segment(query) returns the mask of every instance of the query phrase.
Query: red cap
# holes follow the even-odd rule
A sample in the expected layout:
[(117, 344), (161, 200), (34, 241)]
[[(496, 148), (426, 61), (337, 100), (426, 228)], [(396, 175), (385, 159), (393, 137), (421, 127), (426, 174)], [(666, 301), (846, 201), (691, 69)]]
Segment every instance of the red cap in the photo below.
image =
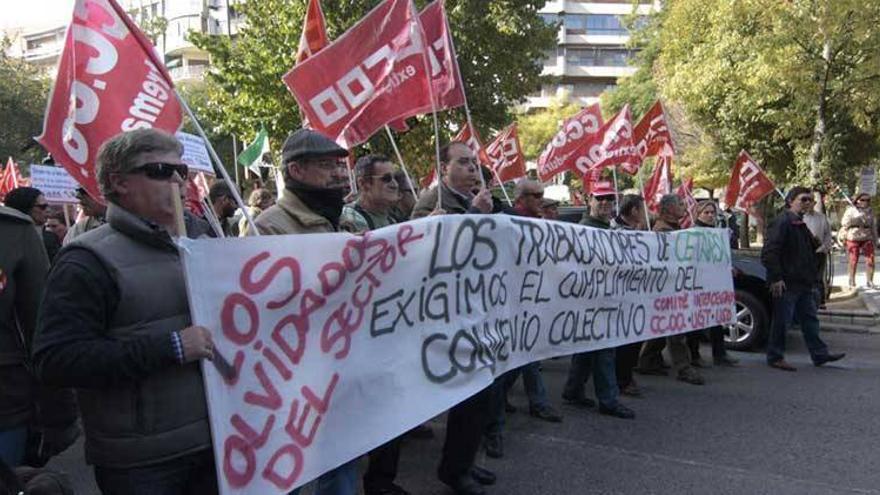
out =
[(590, 193), (590, 195), (594, 197), (607, 196), (613, 196), (617, 194), (611, 182), (607, 181), (598, 181), (593, 184)]

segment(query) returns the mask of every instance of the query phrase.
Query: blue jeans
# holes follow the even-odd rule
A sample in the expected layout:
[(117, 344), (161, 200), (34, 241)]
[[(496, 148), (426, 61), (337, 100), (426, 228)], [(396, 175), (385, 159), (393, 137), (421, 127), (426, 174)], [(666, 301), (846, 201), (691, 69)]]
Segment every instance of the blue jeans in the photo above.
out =
[(595, 351), (573, 355), (568, 377), (563, 392), (565, 397), (576, 398), (584, 397), (584, 385), (592, 374), (594, 381), (594, 390), (599, 404), (607, 408), (614, 408), (618, 405), (619, 390), (617, 385), (614, 347)]
[[(314, 493), (316, 495), (358, 495), (358, 458), (340, 466), (335, 469), (323, 474), (318, 478), (316, 487)], [(292, 491), (289, 495), (297, 495), (301, 492), (302, 486)]]
[(16, 428), (0, 431), (0, 460), (8, 466), (13, 467), (19, 466), (22, 462), (25, 454), (27, 437), (27, 427), (23, 426)]
[(788, 329), (796, 318), (799, 323), (807, 347), (814, 362), (819, 358), (828, 354), (828, 348), (819, 336), (819, 322), (817, 315), (816, 295), (814, 290), (794, 289), (786, 289), (781, 297), (773, 299), (774, 309), (773, 319), (767, 347), (767, 362), (771, 363), (784, 358), (786, 334)]
[(505, 405), (508, 391), (515, 383), (520, 374), (522, 374), (524, 386), (528, 397), (530, 410), (542, 410), (549, 406), (546, 389), (541, 375), (540, 362), (533, 362), (510, 371), (498, 378), (493, 392), (491, 417), (486, 429), (486, 435), (492, 435), (501, 434), (506, 422)]

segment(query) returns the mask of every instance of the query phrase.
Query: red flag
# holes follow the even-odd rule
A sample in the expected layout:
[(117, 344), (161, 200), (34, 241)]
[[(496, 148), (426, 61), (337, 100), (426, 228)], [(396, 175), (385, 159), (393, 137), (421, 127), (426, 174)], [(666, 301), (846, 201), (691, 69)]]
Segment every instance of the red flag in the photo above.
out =
[(663, 196), (672, 192), (672, 150), (669, 146), (665, 146), (660, 152), (656, 161), (654, 170), (651, 177), (645, 185), (644, 196), (646, 205), (650, 211), (656, 213), (659, 205), (659, 201)]
[(430, 170), (429, 174), (420, 181), (420, 185), (422, 189), (428, 189), (438, 184), (438, 181), (436, 175), (436, 169), (432, 167)]
[(10, 156), (7, 162), (7, 164), (0, 175), (0, 201), (2, 201), (7, 193), (16, 188), (24, 185), (18, 166)]
[(604, 124), (595, 134), (582, 145), (579, 152), (580, 156), (575, 162), (575, 166), (583, 175), (588, 169), (620, 166), (629, 173), (633, 174), (638, 167), (639, 157), (632, 143), (632, 126), (630, 116), (629, 105), (625, 105), (623, 109), (612, 119)]
[(775, 189), (775, 185), (756, 162), (750, 157), (746, 151), (742, 150), (736, 160), (726, 192), (725, 203), (728, 207), (746, 210)]
[(594, 104), (585, 108), (580, 112), (564, 122), (561, 128), (554, 137), (547, 145), (538, 160), (538, 174), (541, 180), (546, 182), (555, 175), (561, 172), (576, 169), (575, 163), (580, 157), (578, 152), (585, 139), (599, 131), (603, 124), (599, 104)]
[[(465, 96), (450, 30), (448, 26), (445, 9), (444, 0), (436, 0), (424, 8), (418, 16), (425, 34), (426, 48), (431, 74), (432, 90), (437, 102), (436, 107), (437, 111), (461, 106), (465, 104)], [(399, 132), (405, 132), (410, 129), (404, 119), (433, 111), (429, 101), (428, 105), (422, 108), (412, 109), (407, 115), (389, 123), (390, 127)]]
[(482, 165), (491, 166), (492, 161), (486, 152), (477, 130), (471, 126), (469, 122), (465, 122), (456, 136), (452, 140), (452, 142), (461, 142), (466, 144), (474, 154)]
[(430, 106), (428, 74), (421, 29), (410, 0), (386, 0), (332, 44), (304, 62), (293, 67), (282, 79), (296, 99), (314, 129), (332, 138), (343, 147), (351, 148), (365, 141), (380, 128), (388, 123), (410, 114), (413, 110)]
[(42, 134), (35, 139), (95, 198), (101, 198), (96, 179), (95, 158), (100, 145), (120, 132), (143, 128), (157, 128), (173, 134), (181, 125), (181, 108), (176, 98), (170, 77), (149, 41), (114, 0), (76, 0), (72, 20), (67, 32), (54, 87), (47, 107)]
[(198, 216), (203, 217), (205, 213), (204, 203), (202, 202), (203, 198), (207, 197), (209, 191), (209, 187), (204, 173), (200, 172), (196, 173), (191, 173), (186, 184), (186, 191), (185, 206), (194, 214)]
[(318, 52), (329, 44), (326, 28), (326, 23), (319, 0), (309, 0), (307, 10), (301, 35), (299, 48), (297, 52), (296, 59), (297, 64), (301, 63)]
[(692, 194), (693, 190), (693, 178), (688, 178), (680, 184), (680, 185), (676, 190), (676, 194), (684, 201), (686, 208), (686, 213), (680, 221), (680, 226), (683, 228), (689, 228), (693, 223), (693, 213), (697, 203)]
[(505, 182), (526, 176), (526, 168), (525, 161), (520, 143), (518, 139), (516, 122), (509, 126), (499, 133), (493, 141), (486, 148), (486, 153), (491, 161), (491, 167), (498, 180)]
[(641, 159), (652, 156), (656, 156), (661, 150), (664, 144), (668, 144), (674, 155), (674, 147), (662, 104), (659, 99), (646, 113), (635, 127), (633, 131), (633, 143), (637, 150)]
[(600, 181), (602, 169), (600, 168), (596, 168), (588, 171), (583, 177), (583, 190), (585, 194), (589, 195), (592, 191), (593, 185)]

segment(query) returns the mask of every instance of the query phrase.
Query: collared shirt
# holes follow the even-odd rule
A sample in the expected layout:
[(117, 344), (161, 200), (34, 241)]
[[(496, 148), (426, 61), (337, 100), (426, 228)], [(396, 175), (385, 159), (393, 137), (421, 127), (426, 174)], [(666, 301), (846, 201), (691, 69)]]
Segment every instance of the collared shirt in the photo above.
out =
[(821, 253), (828, 252), (833, 244), (833, 240), (830, 226), (826, 216), (822, 212), (809, 211), (803, 216), (803, 220), (812, 234), (821, 244), (817, 251)]

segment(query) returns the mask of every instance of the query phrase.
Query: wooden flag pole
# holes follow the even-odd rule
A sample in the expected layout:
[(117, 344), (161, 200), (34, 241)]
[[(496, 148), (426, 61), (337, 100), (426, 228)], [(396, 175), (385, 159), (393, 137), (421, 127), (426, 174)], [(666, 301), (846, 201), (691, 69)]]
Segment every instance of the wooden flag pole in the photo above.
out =
[(172, 190), (172, 200), (174, 211), (175, 225), (178, 237), (186, 237), (186, 231), (183, 207), (180, 195), (180, 186), (175, 182), (171, 182), (170, 186)]
[(616, 216), (620, 216), (619, 197), (619, 193), (617, 173), (617, 165), (612, 167), (612, 171), (615, 193), (615, 210)]
[(417, 199), (418, 195), (415, 190), (412, 180), (396, 142), (390, 129), (388, 125), (385, 125), (385, 129), (394, 151), (403, 171), (414, 198)]
[(647, 200), (644, 187), (642, 170), (644, 169), (640, 165), (639, 170), (637, 175), (639, 183), (639, 188), (641, 192), (643, 200), (643, 208), (645, 213), (646, 227), (647, 231), (651, 229), (650, 220), (650, 215), (648, 209)]

